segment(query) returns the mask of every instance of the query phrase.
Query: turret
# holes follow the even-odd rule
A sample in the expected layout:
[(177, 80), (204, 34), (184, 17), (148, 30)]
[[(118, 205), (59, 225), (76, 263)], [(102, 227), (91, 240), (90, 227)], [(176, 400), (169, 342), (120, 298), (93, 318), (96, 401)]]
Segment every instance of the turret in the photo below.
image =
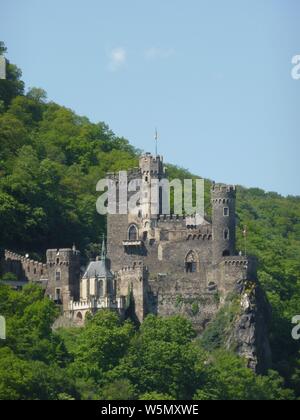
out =
[(236, 218), (235, 213), (236, 191), (235, 186), (232, 186), (220, 184), (214, 184), (211, 191), (212, 205), (212, 215), (213, 237), (213, 256), (214, 262), (218, 262), (223, 257), (235, 255), (236, 233)]

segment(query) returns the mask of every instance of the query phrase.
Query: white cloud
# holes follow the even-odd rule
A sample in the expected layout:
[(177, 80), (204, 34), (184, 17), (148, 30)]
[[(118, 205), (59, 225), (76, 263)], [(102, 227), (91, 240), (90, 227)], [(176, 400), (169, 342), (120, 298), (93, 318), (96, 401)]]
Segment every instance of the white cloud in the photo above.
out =
[(116, 71), (122, 67), (126, 62), (127, 58), (127, 53), (125, 49), (121, 47), (117, 47), (117, 48), (112, 49), (109, 54), (109, 70), (112, 71)]
[(144, 54), (144, 55), (147, 60), (166, 59), (170, 58), (171, 57), (175, 54), (175, 50), (172, 48), (164, 49), (162, 48), (152, 47), (144, 51), (146, 52)]

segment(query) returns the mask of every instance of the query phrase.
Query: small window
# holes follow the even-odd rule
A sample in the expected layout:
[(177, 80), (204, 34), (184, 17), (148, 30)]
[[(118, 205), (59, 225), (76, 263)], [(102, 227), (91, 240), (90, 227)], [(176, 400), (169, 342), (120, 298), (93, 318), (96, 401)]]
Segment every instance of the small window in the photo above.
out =
[(228, 216), (229, 216), (229, 208), (228, 207), (224, 207), (224, 213), (223, 213), (225, 217)]
[(229, 240), (229, 231), (230, 230), (226, 229), (224, 231), (224, 240)]
[(138, 234), (137, 227), (135, 225), (131, 225), (133, 226), (130, 226), (128, 233), (129, 239), (131, 241), (137, 241), (138, 239)]
[(56, 289), (55, 294), (55, 300), (56, 302), (60, 302), (61, 300), (61, 289)]
[(62, 272), (58, 271), (56, 273), (56, 280), (58, 283), (61, 279), (61, 273)]
[(60, 263), (60, 261), (58, 257), (56, 260), (56, 264), (59, 265)]
[(198, 271), (197, 268), (197, 261), (196, 254), (192, 251), (190, 251), (187, 256), (185, 262), (185, 269), (186, 273), (195, 273)]

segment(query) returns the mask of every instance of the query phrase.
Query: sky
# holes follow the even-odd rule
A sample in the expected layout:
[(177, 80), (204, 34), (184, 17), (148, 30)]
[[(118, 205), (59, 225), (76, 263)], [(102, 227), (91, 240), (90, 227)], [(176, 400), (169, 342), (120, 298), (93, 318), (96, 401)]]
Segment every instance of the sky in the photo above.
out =
[(8, 49), (7, 59), (21, 67), (26, 87), (41, 87), (47, 91), (48, 99), (70, 108), (94, 122), (103, 121), (119, 136), (127, 138), (135, 147), (155, 153), (154, 135), (156, 126), (159, 134), (158, 147), (166, 162), (175, 164), (188, 169), (193, 173), (216, 181), (260, 188), (286, 195), (300, 195), (299, 163), (300, 151), (300, 79), (292, 61), (300, 52), (300, 0), (73, 0), (0, 0), (0, 40), (4, 41)]

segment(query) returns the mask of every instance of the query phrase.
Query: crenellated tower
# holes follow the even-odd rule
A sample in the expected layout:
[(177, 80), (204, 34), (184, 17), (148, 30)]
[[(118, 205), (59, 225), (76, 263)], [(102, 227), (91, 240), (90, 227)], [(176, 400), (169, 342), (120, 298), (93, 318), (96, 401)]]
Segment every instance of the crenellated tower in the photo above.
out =
[[(161, 214), (162, 200), (161, 190), (155, 188), (155, 181), (159, 182), (161, 179), (165, 178), (165, 172), (163, 164), (163, 158), (160, 156), (154, 156), (149, 153), (146, 153), (140, 157), (139, 166), (142, 178), (142, 192), (141, 207), (142, 217), (145, 221), (150, 220), (154, 209), (158, 209), (154, 214), (154, 216)], [(151, 188), (151, 184), (154, 188)]]
[(80, 253), (73, 245), (73, 249), (51, 249), (47, 251), (48, 280), (46, 294), (52, 299), (59, 304), (62, 304), (65, 308), (68, 304), (71, 297), (75, 300), (79, 299), (80, 292), (79, 288), (80, 270)]

